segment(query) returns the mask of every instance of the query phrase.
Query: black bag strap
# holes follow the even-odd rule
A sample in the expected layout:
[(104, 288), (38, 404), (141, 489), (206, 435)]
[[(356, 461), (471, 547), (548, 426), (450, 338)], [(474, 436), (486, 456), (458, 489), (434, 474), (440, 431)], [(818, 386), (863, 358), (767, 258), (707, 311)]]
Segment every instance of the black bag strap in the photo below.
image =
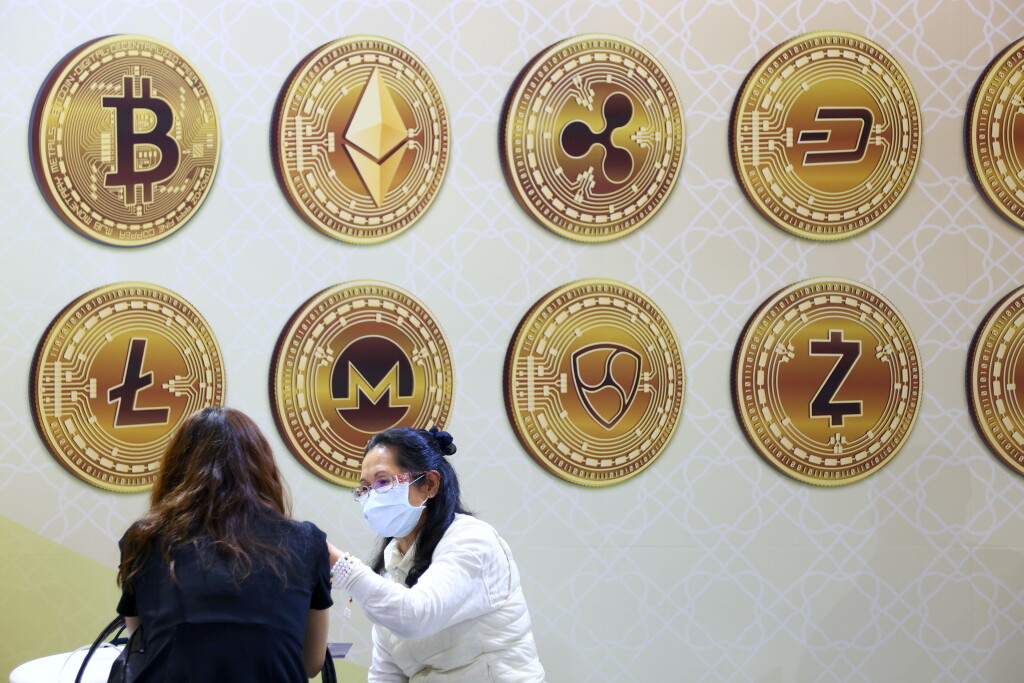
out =
[(332, 655), (331, 656), (330, 648), (328, 647), (323, 668), (321, 672), (321, 679), (322, 683), (337, 683), (337, 677)]
[(75, 679), (75, 683), (81, 683), (82, 678), (90, 660), (97, 648), (105, 641), (112, 636), (119, 635), (125, 626), (124, 616), (118, 615), (102, 630), (87, 652)]

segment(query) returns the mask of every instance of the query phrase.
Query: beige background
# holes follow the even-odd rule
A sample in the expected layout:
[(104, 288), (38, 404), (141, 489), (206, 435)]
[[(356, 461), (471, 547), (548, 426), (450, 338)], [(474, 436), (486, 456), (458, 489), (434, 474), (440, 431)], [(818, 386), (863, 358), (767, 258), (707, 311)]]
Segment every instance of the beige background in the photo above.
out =
[[(468, 504), (507, 538), (522, 569), (540, 654), (552, 681), (799, 680), (1013, 680), (1024, 666), (1024, 483), (987, 452), (968, 418), (963, 376), (969, 341), (987, 309), (1024, 280), (1023, 233), (997, 217), (970, 183), (963, 155), (963, 116), (970, 89), (991, 56), (1024, 34), (1024, 17), (1011, 2), (794, 2), (313, 2), (8, 2), (0, 6), (0, 350), (0, 515), (92, 561), (114, 567), (117, 538), (146, 505), (146, 496), (105, 493), (70, 477), (43, 448), (30, 417), (27, 389), (32, 352), (50, 319), (71, 299), (101, 284), (137, 278), (171, 288), (192, 302), (211, 323), (225, 353), (229, 403), (253, 415), (270, 433), (295, 500), (295, 516), (315, 520), (337, 544), (366, 555), (373, 543), (346, 491), (315, 478), (287, 453), (273, 429), (266, 390), (270, 356), (279, 330), (305, 298), (333, 283), (366, 278), (387, 280), (417, 295), (437, 315), (453, 347), (457, 382), (451, 427)], [(208, 82), (221, 118), (222, 162), (206, 204), (177, 235), (148, 247), (122, 251), (90, 242), (63, 225), (47, 207), (33, 181), (26, 144), (31, 104), (48, 70), (73, 47), (98, 35), (138, 32), (165, 40), (188, 56)], [(920, 168), (906, 196), (885, 221), (861, 236), (830, 245), (801, 240), (767, 224), (744, 199), (730, 168), (726, 134), (731, 103), (746, 73), (771, 47), (801, 32), (830, 28), (860, 33), (886, 47), (906, 69), (921, 102), (924, 136)], [(907, 444), (887, 467), (862, 482), (836, 490), (816, 489), (785, 478), (760, 461), (742, 437), (730, 404), (728, 381), (733, 346), (747, 317), (770, 293), (796, 280), (823, 274), (857, 279), (883, 292), (904, 314), (921, 347), (925, 393), (918, 422)], [(501, 175), (496, 138), (501, 102), (516, 73), (537, 51), (566, 36), (594, 31), (616, 33), (642, 44), (665, 65), (683, 100), (687, 142), (680, 181), (664, 207), (645, 227), (621, 240), (591, 247), (561, 239), (533, 224), (511, 198)], [(643, 290), (665, 311), (682, 344), (688, 382), (681, 426), (663, 456), (637, 478), (608, 489), (577, 488), (547, 474), (520, 449), (505, 416), (501, 395), (502, 362), (514, 327), (536, 298), (573, 279), (613, 277)], [(450, 111), (453, 146), (451, 167), (435, 204), (417, 225), (394, 240), (361, 249), (332, 240), (304, 224), (288, 206), (274, 180), (267, 141), (274, 99), (289, 70), (308, 52), (333, 38), (359, 33), (386, 35), (416, 52), (436, 75)], [(3, 611), (0, 639), (85, 618), (53, 599), (33, 609)], [(353, 662), (367, 664), (369, 626), (358, 610), (350, 625), (333, 616), (332, 639), (354, 641)], [(4, 542), (0, 578), (8, 591), (26, 590), (20, 551)], [(87, 635), (107, 620), (105, 612), (82, 629)]]

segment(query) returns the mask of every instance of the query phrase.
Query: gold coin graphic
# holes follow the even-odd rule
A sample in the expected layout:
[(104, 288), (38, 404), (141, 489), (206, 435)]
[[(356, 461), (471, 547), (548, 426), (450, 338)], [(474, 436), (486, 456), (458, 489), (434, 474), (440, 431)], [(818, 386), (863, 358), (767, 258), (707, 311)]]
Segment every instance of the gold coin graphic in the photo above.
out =
[(921, 394), (921, 370), (917, 345), (899, 312), (880, 294), (860, 283), (836, 278), (814, 278), (785, 287), (762, 304), (749, 321), (737, 345), (734, 356), (732, 386), (734, 405), (744, 433), (761, 457), (778, 470), (805, 483), (831, 486), (851, 483), (868, 476), (889, 462), (908, 438), (918, 412)]
[(426, 211), (438, 193), (449, 159), (449, 126), (446, 108), (434, 78), (421, 60), (399, 44), (374, 36), (354, 36), (331, 42), (313, 51), (294, 69), (280, 93), (274, 112), (271, 146), (278, 181), (289, 202), (305, 221), (324, 234), (351, 243), (376, 243), (405, 231)]
[(216, 113), (206, 85), (194, 67), (173, 48), (157, 40), (141, 36), (117, 35), (91, 41), (71, 52), (54, 69), (41, 89), (32, 115), (31, 154), (37, 182), (55, 213), (76, 231), (99, 242), (119, 246), (142, 246), (166, 237), (183, 225), (196, 211), (206, 196), (216, 171), (220, 144)]
[(677, 338), (661, 310), (645, 295), (624, 283), (602, 279), (585, 279), (557, 288), (538, 301), (522, 319), (507, 351), (504, 378), (505, 405), (514, 430), (529, 455), (548, 471), (570, 482), (590, 486), (606, 486), (627, 480), (650, 466), (666, 446), (677, 426), (684, 396), (684, 368)]
[(172, 434), (184, 418), (201, 408), (222, 405), (225, 388), (223, 356), (207, 322), (191, 304), (167, 289), (146, 283), (126, 282), (100, 287), (72, 301), (52, 322), (36, 349), (31, 380), (32, 411), (39, 433), (58, 462), (77, 477), (98, 487), (120, 492), (136, 492), (151, 488)]
[(821, 240), (837, 240), (863, 232), (885, 217), (905, 193), (916, 170), (920, 152), (921, 120), (916, 96), (904, 70), (883, 48), (859, 35), (838, 31), (817, 31), (799, 36), (774, 48), (750, 72), (735, 101), (731, 122), (730, 145), (734, 169), (740, 184), (755, 208), (773, 224), (798, 236)]
[(992, 452), (1005, 464), (1018, 474), (1024, 475), (1024, 409), (1017, 394), (1017, 387), (1024, 387), (1024, 291), (1023, 286), (1011, 292), (991, 309), (974, 336), (967, 368), (967, 387), (972, 416), (980, 434)]
[(563, 237), (586, 242), (603, 242), (623, 236), (642, 226), (666, 200), (679, 175), (684, 143), (684, 123), (677, 93), (665, 70), (649, 52), (627, 40), (610, 35), (584, 34), (558, 42), (541, 52), (520, 72), (505, 101), (502, 118), (500, 150), (505, 178), (516, 200), (537, 223)]
[(449, 345), (435, 318), (425, 306), (409, 293), (385, 282), (354, 281), (328, 288), (309, 299), (297, 310), (282, 331), (275, 349), (270, 380), (273, 412), (281, 436), (296, 458), (309, 470), (328, 481), (350, 487), (358, 485), (364, 447), (374, 433), (393, 427), (427, 428), (447, 423), (453, 402), (454, 380)]
[(1024, 117), (1024, 38), (1009, 46), (993, 59), (979, 79), (973, 91), (968, 109), (965, 133), (968, 163), (976, 184), (987, 201), (1005, 218), (1018, 227), (1024, 228)]

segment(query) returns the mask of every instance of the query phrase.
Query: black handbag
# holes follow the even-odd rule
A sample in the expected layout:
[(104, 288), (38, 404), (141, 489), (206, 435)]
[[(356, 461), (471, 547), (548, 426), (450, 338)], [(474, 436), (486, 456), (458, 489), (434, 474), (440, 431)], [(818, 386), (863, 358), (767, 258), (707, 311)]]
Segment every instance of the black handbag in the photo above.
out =
[(108, 678), (108, 683), (129, 683), (134, 680), (144, 664), (144, 656), (145, 650), (141, 626), (133, 632), (131, 636), (127, 638), (121, 637), (125, 627), (124, 617), (119, 615), (112, 620), (100, 633), (87, 652), (76, 676), (75, 683), (80, 683), (89, 662), (96, 650), (109, 639), (109, 644), (125, 646), (113, 663)]

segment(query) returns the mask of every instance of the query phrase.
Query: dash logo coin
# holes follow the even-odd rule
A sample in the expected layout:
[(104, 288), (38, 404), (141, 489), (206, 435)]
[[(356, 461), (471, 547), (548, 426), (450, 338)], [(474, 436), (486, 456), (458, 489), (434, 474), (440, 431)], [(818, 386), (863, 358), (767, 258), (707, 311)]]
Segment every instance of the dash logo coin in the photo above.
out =
[(506, 408), (516, 434), (527, 452), (546, 470), (572, 483), (591, 486), (605, 486), (629, 479), (650, 466), (667, 445), (679, 422), (684, 392), (684, 370), (678, 342), (663, 313), (648, 297), (628, 285), (610, 280), (592, 279), (578, 281), (554, 290), (536, 303), (522, 320), (512, 340), (506, 356), (504, 386)]
[(602, 34), (587, 34), (560, 41), (538, 54), (520, 73), (506, 99), (502, 116), (501, 155), (505, 179), (519, 204), (539, 224), (561, 236), (585, 242), (600, 242), (618, 238), (639, 228), (664, 203), (679, 174), (683, 152), (684, 132), (682, 113), (677, 93), (665, 70), (650, 53), (628, 40)]
[(917, 346), (901, 315), (881, 294), (851, 280), (825, 278), (805, 280), (783, 289), (763, 303), (749, 321), (737, 345), (733, 365), (732, 391), (735, 409), (744, 432), (760, 456), (779, 471), (806, 483), (830, 486), (851, 483), (872, 474), (891, 460), (908, 438), (918, 413), (921, 395), (921, 369)]
[(429, 428), (434, 425), (443, 426), (449, 418), (453, 399), (454, 377), (448, 342), (433, 315), (414, 296), (390, 284), (370, 281), (354, 281), (326, 289), (305, 302), (292, 317), (280, 335), (274, 354), (271, 378), (272, 406), (280, 434), (295, 457), (312, 472), (333, 483), (354, 487), (358, 484), (364, 446), (375, 433), (393, 427)]
[(129, 282), (104, 286), (74, 300), (54, 319), (36, 349), (31, 382), (31, 395), (36, 426), (53, 456), (74, 475), (95, 486), (121, 492), (143, 491), (152, 485), (173, 432), (185, 417), (202, 408), (223, 405), (225, 386), (223, 358), (208, 323), (193, 306), (173, 292), (150, 284)]
[(205, 82), (187, 59), (168, 45), (149, 37), (117, 35), (88, 42), (65, 57), (52, 71), (40, 92), (32, 115), (31, 154), (36, 180), (53, 210), (72, 228), (89, 238), (115, 246), (144, 245), (166, 237), (183, 225), (196, 211), (206, 197), (216, 171), (220, 142), (216, 113)]
[(854, 34), (836, 31), (812, 32), (785, 42), (767, 54), (750, 72), (735, 102), (732, 114), (730, 140), (734, 171), (745, 193), (758, 211), (778, 227), (802, 237), (823, 240), (842, 239), (867, 230), (884, 218), (904, 195), (917, 168), (920, 152), (921, 122), (917, 98), (904, 70), (881, 46)]

